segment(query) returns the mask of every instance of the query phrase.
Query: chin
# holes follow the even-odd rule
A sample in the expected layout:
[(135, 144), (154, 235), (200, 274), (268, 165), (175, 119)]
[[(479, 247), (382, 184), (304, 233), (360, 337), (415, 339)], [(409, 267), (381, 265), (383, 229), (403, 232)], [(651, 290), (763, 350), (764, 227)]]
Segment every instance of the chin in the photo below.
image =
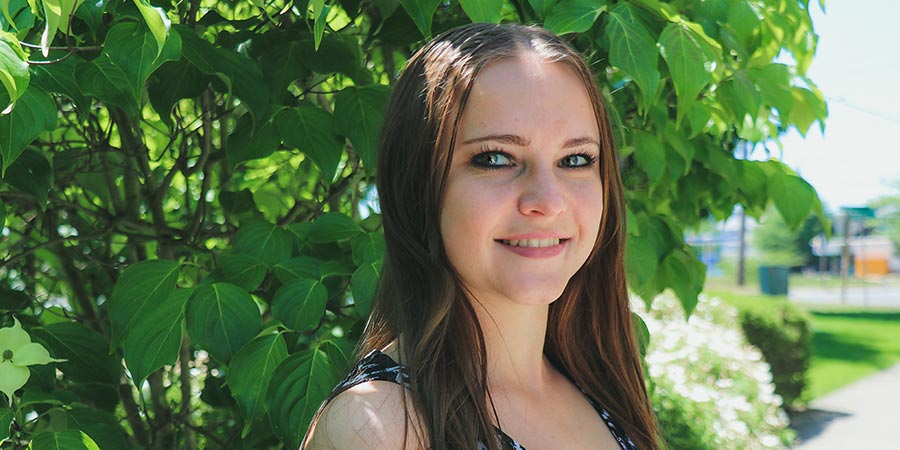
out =
[(530, 305), (549, 305), (556, 301), (564, 292), (566, 285), (565, 283), (555, 283), (551, 284), (543, 283), (541, 284), (533, 284), (529, 286), (526, 285), (524, 289), (518, 289), (514, 292), (509, 292), (509, 298), (513, 299), (516, 303)]

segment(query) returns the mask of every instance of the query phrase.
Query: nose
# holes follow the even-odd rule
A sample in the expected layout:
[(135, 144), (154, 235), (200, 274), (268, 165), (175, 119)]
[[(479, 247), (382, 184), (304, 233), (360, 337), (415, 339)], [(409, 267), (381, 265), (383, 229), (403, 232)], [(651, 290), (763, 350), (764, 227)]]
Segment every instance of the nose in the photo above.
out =
[(528, 216), (542, 216), (553, 217), (558, 215), (566, 210), (566, 197), (564, 193), (564, 188), (552, 169), (534, 169), (528, 171), (521, 181), (522, 187), (518, 202), (518, 207), (521, 214)]

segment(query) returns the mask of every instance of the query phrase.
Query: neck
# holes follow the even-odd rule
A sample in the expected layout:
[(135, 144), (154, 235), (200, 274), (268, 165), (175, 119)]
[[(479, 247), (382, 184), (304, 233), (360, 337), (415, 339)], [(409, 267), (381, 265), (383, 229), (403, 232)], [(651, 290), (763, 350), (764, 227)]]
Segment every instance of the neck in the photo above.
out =
[(529, 391), (539, 390), (551, 381), (552, 367), (543, 352), (549, 312), (549, 305), (522, 305), (506, 303), (499, 306), (475, 303), (475, 308), (484, 336), (486, 349), (488, 381), (490, 389), (494, 392), (511, 389)]

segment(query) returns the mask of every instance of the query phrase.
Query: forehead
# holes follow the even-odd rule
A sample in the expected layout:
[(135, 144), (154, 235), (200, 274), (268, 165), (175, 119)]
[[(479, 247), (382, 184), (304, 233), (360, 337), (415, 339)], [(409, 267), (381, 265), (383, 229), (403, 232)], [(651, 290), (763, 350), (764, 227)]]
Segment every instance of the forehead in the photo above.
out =
[(518, 56), (488, 63), (481, 71), (475, 81), (463, 111), (459, 134), (465, 141), (485, 132), (499, 132), (516, 134), (532, 138), (548, 138), (555, 135), (564, 140), (575, 134), (597, 138), (599, 133), (593, 106), (584, 83), (572, 67), (564, 63), (546, 61), (533, 54), (525, 53)]

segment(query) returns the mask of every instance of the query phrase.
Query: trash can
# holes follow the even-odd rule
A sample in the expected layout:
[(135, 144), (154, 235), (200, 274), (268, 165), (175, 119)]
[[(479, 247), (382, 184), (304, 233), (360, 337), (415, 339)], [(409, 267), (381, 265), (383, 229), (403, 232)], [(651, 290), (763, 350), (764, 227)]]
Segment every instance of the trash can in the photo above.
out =
[(788, 294), (788, 281), (789, 267), (783, 266), (760, 266), (759, 271), (759, 279), (762, 294), (775, 296)]

